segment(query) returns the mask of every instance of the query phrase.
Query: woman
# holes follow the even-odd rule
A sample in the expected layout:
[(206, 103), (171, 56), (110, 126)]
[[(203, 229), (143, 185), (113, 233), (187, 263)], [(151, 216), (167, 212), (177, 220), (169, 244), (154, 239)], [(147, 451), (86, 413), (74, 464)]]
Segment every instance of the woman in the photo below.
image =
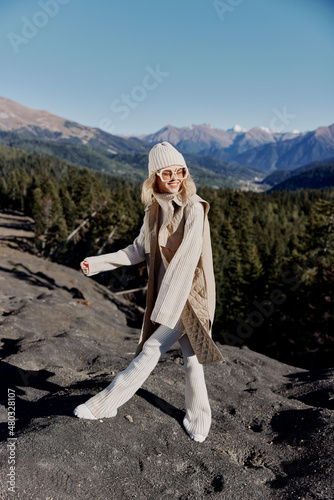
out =
[(178, 340), (183, 353), (185, 372), (185, 394), (186, 414), (183, 424), (189, 436), (196, 441), (203, 442), (208, 435), (211, 424), (211, 412), (205, 382), (202, 363), (223, 360), (221, 353), (211, 339), (211, 329), (215, 306), (215, 292), (209, 226), (207, 218), (209, 204), (196, 195), (196, 187), (190, 176), (183, 156), (167, 141), (154, 145), (149, 154), (149, 178), (143, 183), (142, 200), (146, 206), (144, 221), (139, 235), (131, 245), (117, 252), (85, 259), (81, 264), (82, 271), (89, 276), (125, 265), (132, 265), (146, 260), (149, 274), (146, 308), (141, 335), (135, 357), (128, 367), (117, 375), (105, 389), (74, 410), (74, 414), (80, 418), (95, 419), (115, 416), (119, 407), (131, 398), (151, 373), (161, 356)]

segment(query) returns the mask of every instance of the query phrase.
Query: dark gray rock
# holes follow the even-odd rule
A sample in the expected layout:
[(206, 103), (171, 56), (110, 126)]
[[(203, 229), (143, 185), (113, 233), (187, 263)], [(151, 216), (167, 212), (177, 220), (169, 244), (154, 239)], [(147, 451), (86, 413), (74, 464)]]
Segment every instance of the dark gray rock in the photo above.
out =
[[(285, 365), (245, 348), (220, 346), (226, 362), (205, 366), (214, 422), (208, 438), (204, 443), (193, 442), (182, 428), (184, 412), (184, 379), (181, 353), (177, 344), (163, 357), (145, 384), (129, 402), (120, 408), (115, 418), (90, 421), (78, 419), (72, 415), (73, 408), (106, 386), (132, 359), (140, 332), (127, 326), (126, 316), (111, 293), (77, 271), (43, 260), (1, 241), (0, 248), (1, 408), (1, 498), (46, 500), (119, 499), (201, 499), (205, 498), (234, 500), (271, 499), (333, 499), (333, 370), (308, 371)], [(15, 494), (7, 490), (10, 452), (7, 422), (8, 388), (15, 391), (16, 415), (15, 440)]]

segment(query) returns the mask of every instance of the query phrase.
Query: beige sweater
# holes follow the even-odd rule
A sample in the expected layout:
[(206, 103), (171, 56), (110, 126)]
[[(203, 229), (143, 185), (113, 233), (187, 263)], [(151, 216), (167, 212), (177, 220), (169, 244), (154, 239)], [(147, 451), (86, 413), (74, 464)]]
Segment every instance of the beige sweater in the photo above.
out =
[[(161, 259), (157, 276), (157, 298), (150, 319), (155, 322), (174, 329), (183, 330), (182, 324), (179, 319), (187, 301), (192, 284), (196, 267), (201, 253), (204, 216), (204, 211), (201, 204), (197, 203), (192, 208), (185, 223), (183, 239), (181, 244), (166, 271)], [(84, 259), (89, 265), (89, 277), (100, 272), (112, 270), (125, 265), (133, 265), (145, 260), (145, 237), (143, 225), (138, 236), (132, 244), (125, 248), (116, 252), (94, 257)], [(173, 199), (175, 195), (155, 194), (156, 198), (161, 208), (159, 219), (159, 239), (163, 244), (166, 226), (174, 211)]]

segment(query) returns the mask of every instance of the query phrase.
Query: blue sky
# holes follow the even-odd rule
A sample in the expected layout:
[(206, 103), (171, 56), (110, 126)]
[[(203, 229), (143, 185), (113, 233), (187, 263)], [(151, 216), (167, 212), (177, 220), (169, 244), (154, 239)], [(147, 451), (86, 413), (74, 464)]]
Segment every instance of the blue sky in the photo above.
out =
[(0, 95), (35, 109), (42, 109), (83, 124), (102, 128), (114, 134), (141, 134), (154, 132), (168, 124), (178, 127), (206, 123), (225, 130), (238, 124), (244, 127), (263, 126), (282, 131), (297, 130), (305, 131), (334, 124), (334, 2), (329, 0), (38, 0), (1, 0), (0, 54), (1, 68)]

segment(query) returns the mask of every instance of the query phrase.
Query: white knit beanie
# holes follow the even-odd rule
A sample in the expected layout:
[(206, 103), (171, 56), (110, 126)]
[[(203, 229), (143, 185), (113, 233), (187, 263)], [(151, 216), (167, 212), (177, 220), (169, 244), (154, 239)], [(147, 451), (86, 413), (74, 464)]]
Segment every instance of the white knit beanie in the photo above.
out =
[(149, 154), (149, 162), (148, 164), (149, 176), (153, 173), (163, 168), (176, 165), (185, 166), (187, 165), (182, 154), (177, 151), (170, 143), (164, 141), (164, 142), (156, 144), (151, 150)]

